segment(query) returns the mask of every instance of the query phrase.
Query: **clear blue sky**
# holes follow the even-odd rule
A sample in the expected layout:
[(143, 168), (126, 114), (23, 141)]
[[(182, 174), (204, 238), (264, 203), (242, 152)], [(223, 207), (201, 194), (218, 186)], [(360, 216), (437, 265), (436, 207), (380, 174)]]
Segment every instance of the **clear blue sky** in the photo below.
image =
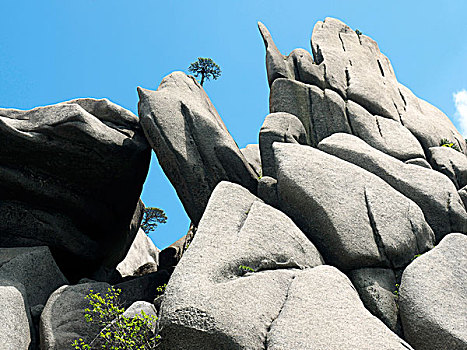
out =
[[(417, 95), (429, 101), (453, 118), (457, 114), (452, 94), (467, 89), (467, 1), (310, 1), (237, 0), (231, 1), (94, 0), (3, 1), (1, 6), (2, 18), (0, 22), (0, 106), (28, 109), (79, 97), (104, 97), (137, 113), (137, 86), (156, 89), (162, 78), (174, 70), (184, 70), (198, 57), (210, 57), (221, 66), (223, 73), (219, 81), (205, 82), (205, 88), (232, 135), (240, 147), (257, 142), (259, 129), (268, 111), (268, 90), (264, 60), (264, 47), (256, 25), (261, 20), (269, 29), (282, 53), (286, 54), (298, 47), (310, 49), (309, 41), (314, 24), (328, 16), (337, 18), (375, 39), (392, 63), (399, 81), (406, 85)], [(147, 205), (163, 208), (169, 217), (168, 223), (157, 228), (151, 237), (161, 249), (186, 233), (189, 222), (170, 184), (153, 156), (142, 198)]]

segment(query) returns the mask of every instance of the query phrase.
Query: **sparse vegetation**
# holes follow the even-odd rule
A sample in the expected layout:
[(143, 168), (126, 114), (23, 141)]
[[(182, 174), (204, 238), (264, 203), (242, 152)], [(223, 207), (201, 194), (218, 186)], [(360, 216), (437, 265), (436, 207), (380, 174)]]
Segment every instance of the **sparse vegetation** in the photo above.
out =
[[(125, 310), (121, 305), (119, 298), (121, 290), (110, 287), (105, 295), (101, 295), (91, 290), (89, 294), (85, 297), (89, 301), (90, 307), (85, 309), (85, 318), (86, 322), (96, 322), (103, 328), (96, 338), (99, 349), (120, 350), (145, 350), (154, 349), (157, 345), (160, 338), (154, 331), (157, 319), (155, 316), (145, 314), (144, 311), (133, 317), (128, 317), (122, 316)], [(92, 347), (80, 337), (71, 344), (74, 349), (79, 350), (90, 350), (97, 347)]]
[(440, 146), (443, 147), (448, 147), (460, 152), (461, 151), (459, 147), (454, 143), (447, 139), (442, 139), (440, 142)]
[(362, 32), (360, 30), (356, 29), (355, 32), (358, 36), (362, 35)]
[(250, 272), (254, 272), (256, 271), (252, 268), (248, 266), (244, 265), (239, 265), (238, 267), (240, 271), (244, 273)]

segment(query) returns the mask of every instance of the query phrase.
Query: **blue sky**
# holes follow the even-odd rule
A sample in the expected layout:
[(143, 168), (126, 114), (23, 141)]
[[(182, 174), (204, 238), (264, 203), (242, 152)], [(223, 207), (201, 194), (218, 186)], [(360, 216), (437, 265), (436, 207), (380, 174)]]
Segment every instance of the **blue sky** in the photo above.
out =
[[(314, 23), (327, 17), (335, 17), (376, 40), (380, 48), (391, 60), (398, 79), (418, 96), (427, 100), (445, 112), (459, 128), (467, 128), (467, 20), (467, 1), (311, 1), (238, 0), (234, 1), (114, 0), (3, 1), (1, 6), (2, 18), (0, 22), (0, 106), (27, 109), (80, 97), (106, 98), (136, 113), (137, 109), (137, 85), (155, 90), (163, 77), (174, 70), (185, 70), (198, 57), (210, 57), (221, 66), (223, 73), (219, 80), (205, 83), (205, 88), (232, 135), (240, 147), (257, 142), (259, 129), (268, 111), (268, 90), (264, 60), (264, 47), (256, 25), (260, 20), (268, 27), (279, 49), (285, 54), (299, 47), (310, 49), (309, 42)], [(164, 208), (168, 217), (168, 223), (157, 228), (150, 236), (161, 249), (186, 233), (190, 222), (154, 156), (142, 196), (146, 205)]]

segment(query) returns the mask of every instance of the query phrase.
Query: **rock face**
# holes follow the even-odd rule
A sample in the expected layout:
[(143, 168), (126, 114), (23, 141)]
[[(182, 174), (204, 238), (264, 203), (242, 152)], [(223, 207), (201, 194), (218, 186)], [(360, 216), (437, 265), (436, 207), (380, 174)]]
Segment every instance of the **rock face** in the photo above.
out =
[(146, 264), (155, 264), (156, 268), (157, 268), (159, 257), (159, 253), (160, 251), (142, 229), (139, 229), (135, 239), (132, 244), (125, 258), (117, 266), (117, 270), (121, 273), (122, 277), (131, 276), (141, 267)]
[(250, 166), (253, 168), (258, 176), (262, 176), (262, 169), (260, 153), (259, 146), (258, 144), (249, 144), (244, 148), (240, 149), (240, 150)]
[(141, 124), (157, 156), (161, 166), (174, 187), (191, 221), (196, 225), (200, 220), (212, 191), (219, 182), (225, 180), (240, 184), (255, 193), (257, 184), (257, 176), (238, 148), (211, 102), (202, 88), (195, 79), (180, 72), (174, 72), (163, 79), (157, 91), (152, 91), (138, 88), (140, 100), (138, 106)]
[(261, 152), (260, 151), (263, 167), (263, 176), (269, 176), (275, 178), (276, 174), (272, 144), (276, 142), (306, 144), (306, 133), (303, 125), (297, 117), (288, 113), (272, 113), (267, 116), (261, 128), (259, 136), (259, 145)]
[(434, 234), (426, 222), (422, 212), (416, 204), (398, 192), (378, 177), (352, 164), (308, 146), (282, 143), (275, 143), (273, 147), (277, 169), (277, 187), (279, 207), (291, 217), (316, 246), (327, 262), (343, 270), (348, 270), (366, 267), (379, 267), (398, 268), (408, 264), (414, 255), (424, 252), (433, 246)]
[(138, 200), (148, 168), (150, 157), (150, 148), (139, 127), (137, 117), (130, 112), (106, 100), (98, 100), (85, 98), (26, 111), (0, 108), (0, 247), (35, 246), (45, 245), (49, 246), (61, 269), (69, 276), (76, 277), (91, 273), (101, 266), (114, 267), (125, 255), (136, 233), (139, 222)]
[(6, 280), (0, 279), (0, 349), (5, 350), (13, 349), (22, 350), (29, 350), (30, 348), (32, 339), (31, 330), (32, 325), (29, 310), (29, 306), (24, 288), (22, 285)]
[(356, 165), (380, 177), (401, 193), (419, 205), (434, 232), (438, 243), (449, 232), (467, 232), (467, 213), (458, 194), (456, 189), (447, 177), (435, 171), (404, 163), (373, 148), (355, 136), (344, 134), (334, 134), (321, 142), (318, 146), (319, 149)]
[(58, 287), (68, 283), (67, 279), (63, 275), (55, 263), (48, 247), (26, 247), (22, 248), (0, 248), (0, 278), (18, 282), (24, 286), (27, 299), (31, 307), (41, 304), (44, 306), (48, 298)]
[(318, 22), (314, 27), (311, 42), (313, 56), (305, 50), (301, 49), (294, 50), (288, 57), (283, 56), (276, 47), (268, 30), (260, 22), (259, 27), (266, 49), (266, 62), (270, 91), (270, 112), (290, 112), (300, 119), (305, 127), (308, 143), (314, 146), (326, 137), (338, 132), (352, 133), (380, 150), (402, 160), (424, 156), (430, 147), (438, 146), (441, 139), (447, 139), (454, 143), (465, 153), (467, 149), (465, 141), (446, 116), (436, 108), (413, 95), (411, 91), (398, 83), (390, 62), (379, 50), (377, 43), (367, 36), (354, 31), (337, 19), (327, 18), (322, 22)]
[(425, 350), (446, 349), (459, 350), (467, 348), (467, 335), (466, 331), (467, 319), (467, 261), (467, 236), (460, 234), (454, 233), (447, 236), (431, 251), (414, 260), (405, 270), (402, 276), (400, 291), (400, 312), (405, 335), (408, 342), (417, 349)]
[(467, 185), (467, 158), (464, 154), (457, 151), (452, 148), (448, 147), (431, 147), (429, 150), (429, 154), (430, 162), (433, 168), (434, 169), (446, 175), (453, 182), (457, 189), (462, 188)]
[(265, 349), (275, 350), (290, 349), (302, 349), (306, 350), (319, 349), (341, 349), (345, 350), (362, 349), (370, 349), (403, 350), (412, 349), (409, 345), (392, 332), (379, 320), (366, 310), (348, 278), (334, 267), (324, 265), (305, 270), (297, 275), (290, 285), (286, 299), (279, 315), (272, 324), (268, 335)]
[(396, 289), (396, 277), (394, 271), (389, 269), (373, 268), (364, 268), (351, 271), (348, 275), (350, 279), (355, 287), (364, 305), (372, 314), (376, 316), (390, 329), (400, 335), (400, 326), (398, 323), (398, 313), (397, 298), (394, 292)]
[(106, 294), (110, 285), (104, 282), (95, 283), (91, 282), (72, 286), (66, 285), (59, 288), (52, 294), (46, 304), (41, 316), (40, 329), (40, 350), (60, 350), (70, 348), (73, 341), (81, 338), (89, 344), (101, 330), (99, 323), (95, 322), (86, 322), (84, 310), (89, 306), (89, 302), (85, 297), (91, 290), (95, 293)]
[(314, 267), (322, 263), (320, 254), (288, 217), (277, 210), (263, 203), (240, 185), (223, 182), (216, 187), (208, 204), (193, 241), (176, 268), (167, 287), (161, 307), (161, 335), (164, 340), (161, 345), (162, 349), (263, 349), (269, 326), (278, 315), (287, 296), (287, 291), (295, 275), (305, 267)]

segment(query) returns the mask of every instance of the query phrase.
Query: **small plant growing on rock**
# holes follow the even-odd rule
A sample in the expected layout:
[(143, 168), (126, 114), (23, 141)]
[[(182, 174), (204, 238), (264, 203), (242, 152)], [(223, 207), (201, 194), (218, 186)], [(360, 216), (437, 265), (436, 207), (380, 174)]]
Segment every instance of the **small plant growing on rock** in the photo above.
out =
[(98, 347), (87, 344), (81, 337), (72, 343), (72, 347), (76, 350), (106, 349), (117, 350), (148, 350), (156, 347), (161, 337), (153, 332), (157, 319), (155, 316), (145, 314), (144, 311), (133, 317), (128, 317), (122, 316), (125, 310), (121, 305), (119, 298), (121, 290), (110, 287), (107, 293), (103, 296), (90, 290), (90, 292), (85, 298), (90, 302), (90, 307), (85, 309), (85, 318), (86, 322), (97, 322), (102, 327), (101, 331), (93, 342), (96, 341)]
[(460, 150), (458, 146), (449, 140), (447, 139), (442, 139), (440, 142), (440, 146), (443, 147), (448, 147), (460, 152)]
[(399, 290), (400, 284), (395, 284), (395, 288), (396, 288), (393, 292), (394, 296), (395, 295), (397, 301), (399, 298)]
[(362, 35), (362, 32), (360, 30), (356, 29), (355, 32), (358, 36)]
[(243, 265), (239, 265), (239, 270), (243, 273), (251, 272), (255, 272), (256, 271), (252, 268), (248, 266)]
[(156, 290), (158, 294), (164, 294), (167, 286), (166, 282), (165, 284), (162, 285), (157, 287)]

